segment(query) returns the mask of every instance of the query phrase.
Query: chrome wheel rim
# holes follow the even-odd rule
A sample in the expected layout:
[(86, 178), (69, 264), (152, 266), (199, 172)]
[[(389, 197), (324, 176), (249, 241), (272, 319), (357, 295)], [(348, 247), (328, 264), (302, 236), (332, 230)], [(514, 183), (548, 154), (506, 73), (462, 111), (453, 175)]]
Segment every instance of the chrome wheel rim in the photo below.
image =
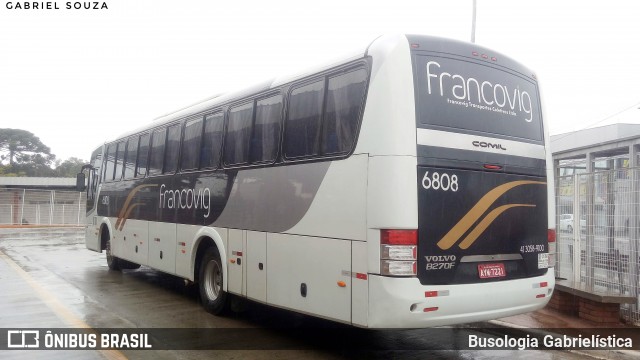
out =
[(220, 264), (216, 261), (212, 259), (207, 263), (205, 267), (204, 278), (204, 288), (208, 299), (212, 301), (216, 300), (219, 297), (222, 286), (222, 274)]

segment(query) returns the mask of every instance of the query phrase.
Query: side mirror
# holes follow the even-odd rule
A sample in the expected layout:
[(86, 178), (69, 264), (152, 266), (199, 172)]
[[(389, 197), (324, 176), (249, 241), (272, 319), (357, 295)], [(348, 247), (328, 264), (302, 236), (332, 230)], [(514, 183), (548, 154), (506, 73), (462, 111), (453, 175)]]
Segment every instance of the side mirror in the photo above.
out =
[(82, 173), (78, 173), (76, 177), (76, 191), (80, 192), (84, 192), (86, 189), (86, 184), (85, 186), (86, 179), (85, 174), (81, 172)]

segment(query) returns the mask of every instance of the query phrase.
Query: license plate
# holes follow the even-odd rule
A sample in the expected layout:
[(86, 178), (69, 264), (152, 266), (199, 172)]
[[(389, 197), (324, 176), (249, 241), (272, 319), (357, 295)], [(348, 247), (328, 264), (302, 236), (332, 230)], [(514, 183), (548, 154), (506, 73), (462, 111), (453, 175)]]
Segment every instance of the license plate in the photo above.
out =
[(506, 273), (505, 268), (503, 263), (494, 263), (492, 264), (478, 264), (478, 269), (479, 277), (484, 279), (485, 278), (494, 278), (505, 277)]

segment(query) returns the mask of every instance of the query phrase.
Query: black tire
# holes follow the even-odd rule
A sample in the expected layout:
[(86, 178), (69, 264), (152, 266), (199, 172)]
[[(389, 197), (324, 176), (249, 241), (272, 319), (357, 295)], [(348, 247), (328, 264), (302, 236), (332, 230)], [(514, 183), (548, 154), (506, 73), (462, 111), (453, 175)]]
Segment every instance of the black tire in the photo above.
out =
[(107, 230), (104, 234), (106, 238), (106, 243), (105, 247), (107, 264), (110, 270), (119, 271), (125, 269), (137, 269), (141, 266), (139, 264), (124, 260), (117, 257), (112, 254), (111, 249), (111, 241), (110, 235)]
[(207, 312), (217, 315), (220, 315), (228, 312), (229, 308), (228, 294), (223, 289), (223, 268), (218, 249), (214, 246), (207, 248), (201, 261), (199, 271), (199, 287), (200, 295), (203, 306)]
[(106, 237), (106, 243), (105, 248), (107, 264), (110, 270), (119, 271), (122, 269), (121, 264), (120, 265), (121, 260), (113, 255), (112, 256), (111, 249), (111, 241), (110, 236), (108, 232), (105, 233)]
[(141, 265), (136, 263), (121, 259), (119, 259), (119, 265), (121, 269), (135, 270), (136, 269), (140, 268)]

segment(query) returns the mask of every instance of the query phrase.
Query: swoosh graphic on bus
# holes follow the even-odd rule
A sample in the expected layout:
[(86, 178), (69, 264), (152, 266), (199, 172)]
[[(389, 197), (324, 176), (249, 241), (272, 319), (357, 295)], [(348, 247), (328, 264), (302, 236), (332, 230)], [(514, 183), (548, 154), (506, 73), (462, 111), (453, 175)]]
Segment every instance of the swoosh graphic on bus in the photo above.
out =
[(140, 185), (131, 190), (124, 203), (122, 208), (118, 215), (118, 218), (116, 222), (115, 226), (118, 230), (122, 230), (127, 217), (130, 215), (132, 209), (141, 204), (136, 203), (129, 209), (129, 205), (136, 194), (138, 192), (142, 189), (148, 187), (157, 187), (157, 184), (148, 184), (144, 185)]
[(475, 227), (459, 245), (460, 249), (466, 249), (472, 245), (477, 239), (495, 219), (505, 211), (515, 207), (536, 207), (536, 205), (528, 204), (507, 204), (494, 209)]
[[(126, 212), (124, 216), (116, 222), (116, 228), (121, 231), (122, 231), (126, 222), (134, 208), (138, 206), (143, 205), (143, 203), (134, 203), (134, 204), (128, 207)], [(118, 222), (120, 222), (120, 226), (118, 228)]]
[(466, 213), (450, 231), (437, 243), (438, 247), (444, 250), (451, 248), (485, 213), (495, 202), (499, 198), (507, 192), (512, 189), (519, 186), (536, 184), (537, 185), (546, 185), (546, 182), (524, 180), (520, 180), (503, 184), (493, 189), (486, 194), (474, 205), (470, 211)]

